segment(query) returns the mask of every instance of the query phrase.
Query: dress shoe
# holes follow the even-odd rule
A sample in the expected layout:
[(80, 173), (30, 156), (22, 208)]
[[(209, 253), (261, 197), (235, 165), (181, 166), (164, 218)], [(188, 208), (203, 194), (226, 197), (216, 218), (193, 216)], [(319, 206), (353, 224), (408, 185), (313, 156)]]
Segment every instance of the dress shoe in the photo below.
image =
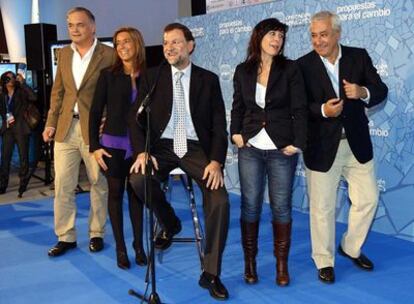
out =
[(70, 249), (76, 248), (77, 244), (76, 242), (67, 242), (59, 241), (57, 244), (48, 251), (48, 256), (53, 257), (55, 257), (60, 256), (64, 254)]
[(130, 262), (128, 258), (127, 252), (124, 250), (118, 250), (116, 251), (117, 259), (117, 263), (118, 267), (125, 270), (130, 268)]
[(145, 253), (143, 249), (139, 249), (141, 250), (135, 250), (136, 254), (135, 259), (135, 263), (140, 266), (144, 266), (147, 265), (147, 258)]
[(163, 229), (159, 232), (155, 239), (154, 245), (156, 249), (163, 250), (165, 250), (171, 246), (172, 240), (174, 236), (174, 235), (178, 234), (181, 230), (182, 229), (180, 220), (177, 219), (176, 223), (172, 230), (168, 231)]
[(104, 245), (103, 238), (99, 237), (94, 237), (90, 239), (89, 248), (90, 251), (93, 252), (97, 252), (101, 251), (104, 247)]
[(200, 277), (199, 284), (202, 288), (208, 289), (209, 292), (212, 297), (218, 300), (226, 300), (230, 297), (227, 290), (220, 280), (219, 276), (215, 276), (206, 272), (203, 272)]
[(364, 270), (370, 271), (373, 270), (374, 266), (372, 262), (363, 254), (361, 253), (359, 257), (355, 258), (354, 258), (350, 256), (345, 252), (344, 251), (341, 245), (339, 245), (338, 249), (338, 253), (343, 256), (348, 258), (353, 261), (354, 264), (360, 268)]
[(329, 284), (334, 283), (335, 279), (334, 268), (332, 267), (323, 267), (325, 268), (318, 269), (318, 279), (324, 283), (328, 283)]

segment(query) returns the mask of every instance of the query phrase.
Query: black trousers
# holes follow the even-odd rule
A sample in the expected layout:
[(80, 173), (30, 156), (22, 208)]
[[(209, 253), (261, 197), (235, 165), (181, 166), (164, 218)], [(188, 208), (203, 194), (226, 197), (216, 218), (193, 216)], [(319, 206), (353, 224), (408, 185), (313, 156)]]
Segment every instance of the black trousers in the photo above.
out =
[(17, 134), (14, 130), (8, 129), (3, 133), (2, 139), (1, 156), (1, 160), (0, 173), (1, 183), (0, 187), (7, 188), (8, 184), (11, 160), (13, 152), (14, 144), (17, 143), (18, 150), (20, 163), (19, 176), (21, 185), (25, 183), (28, 177), (29, 173), (29, 138), (30, 134)]
[[(199, 143), (192, 141), (188, 141), (188, 152), (181, 160), (173, 151), (173, 140), (161, 139), (152, 150), (152, 154), (158, 161), (159, 169), (152, 177), (152, 207), (155, 214), (160, 223), (167, 231), (173, 228), (177, 220), (174, 210), (170, 204), (166, 201), (165, 195), (161, 188), (161, 182), (166, 180), (171, 170), (179, 167), (199, 185), (203, 195), (203, 210), (205, 222), (205, 253), (203, 269), (208, 273), (219, 276), (221, 272), (221, 263), (227, 237), (229, 221), (229, 205), (228, 194), (225, 187), (214, 190), (206, 189), (206, 181), (202, 180), (205, 167), (210, 163), (206, 156)], [(130, 184), (140, 200), (144, 201), (145, 195), (145, 177), (140, 173), (130, 175)]]

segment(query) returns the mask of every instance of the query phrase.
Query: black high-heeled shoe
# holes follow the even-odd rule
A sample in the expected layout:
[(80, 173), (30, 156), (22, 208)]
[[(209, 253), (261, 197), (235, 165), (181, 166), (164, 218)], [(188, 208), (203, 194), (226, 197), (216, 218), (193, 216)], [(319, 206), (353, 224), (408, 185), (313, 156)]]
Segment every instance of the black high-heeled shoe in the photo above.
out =
[(135, 249), (136, 254), (135, 259), (136, 264), (140, 266), (144, 266), (147, 265), (147, 257), (144, 250), (142, 248), (140, 249)]
[(116, 251), (117, 259), (117, 266), (120, 268), (125, 270), (130, 268), (130, 262), (128, 258), (127, 252), (122, 250), (118, 250)]

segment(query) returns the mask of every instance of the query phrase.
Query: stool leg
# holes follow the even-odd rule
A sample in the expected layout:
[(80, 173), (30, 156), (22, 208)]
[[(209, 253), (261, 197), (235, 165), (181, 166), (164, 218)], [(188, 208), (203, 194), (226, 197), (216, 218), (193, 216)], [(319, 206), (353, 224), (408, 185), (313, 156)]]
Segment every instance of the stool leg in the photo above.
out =
[(203, 272), (204, 250), (204, 239), (203, 234), (200, 223), (196, 205), (194, 192), (192, 180), (188, 175), (187, 177), (187, 188), (189, 199), (189, 205), (191, 213), (194, 231), (196, 244), (200, 260), (201, 269)]

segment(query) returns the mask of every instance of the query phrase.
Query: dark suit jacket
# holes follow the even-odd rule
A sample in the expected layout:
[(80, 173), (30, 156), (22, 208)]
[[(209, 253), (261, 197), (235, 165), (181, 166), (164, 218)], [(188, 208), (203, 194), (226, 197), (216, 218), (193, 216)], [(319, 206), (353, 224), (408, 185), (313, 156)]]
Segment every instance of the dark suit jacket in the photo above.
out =
[(56, 128), (55, 139), (56, 142), (63, 142), (67, 135), (71, 125), (73, 117), (73, 110), (76, 102), (78, 105), (82, 137), (86, 145), (89, 145), (89, 112), (95, 90), (96, 84), (101, 70), (111, 65), (113, 60), (113, 54), (114, 50), (110, 47), (98, 42), (95, 49), (86, 71), (79, 89), (77, 89), (72, 72), (72, 67), (73, 51), (70, 45), (66, 46), (59, 51), (56, 77), (52, 88), (50, 106), (47, 117), (46, 126)]
[[(21, 86), (20, 85), (15, 88), (15, 90), (12, 101), (13, 107), (12, 113), (15, 119), (14, 123), (10, 130), (11, 130), (17, 135), (21, 134), (24, 135), (30, 134), (31, 130), (25, 119), (23, 115), (28, 106), (29, 102), (35, 102), (36, 96), (32, 90), (25, 85)], [(3, 124), (0, 133), (3, 133), (6, 129), (7, 98), (7, 92), (3, 92), (0, 96), (0, 114), (3, 120)]]
[[(378, 104), (386, 98), (388, 90), (386, 85), (382, 82), (366, 50), (362, 49), (342, 46), (342, 56), (339, 63), (340, 98), (344, 100), (344, 106), (341, 116), (334, 118), (323, 118), (321, 111), (321, 105), (330, 99), (337, 98), (324, 65), (319, 55), (314, 50), (297, 60), (302, 70), (307, 90), (309, 109), (308, 145), (304, 157), (306, 166), (312, 170), (326, 172), (331, 168), (337, 152), (341, 136), (342, 128), (344, 128), (349, 145), (356, 159), (361, 163), (365, 163), (373, 158), (373, 150), (368, 125), (368, 120), (365, 109)], [(361, 100), (350, 100), (346, 98), (342, 83), (343, 79), (367, 88), (371, 96), (368, 104)]]
[(289, 145), (293, 145), (303, 150), (305, 149), (306, 139), (307, 111), (306, 95), (302, 75), (296, 63), (290, 60), (287, 60), (278, 64), (274, 63), (272, 65), (267, 86), (265, 100), (266, 104), (264, 110), (257, 105), (255, 96), (256, 92), (257, 76), (257, 68), (250, 72), (244, 63), (238, 65), (233, 78), (234, 86), (233, 104), (231, 114), (231, 124), (230, 131), (231, 135), (236, 134), (241, 134), (245, 143), (259, 132), (264, 127), (277, 148), (281, 149)]
[[(201, 146), (206, 155), (209, 160), (215, 160), (224, 165), (228, 145), (225, 114), (225, 109), (219, 82), (217, 75), (193, 64), (192, 65), (190, 84), (190, 108), (192, 121)], [(151, 139), (152, 147), (156, 145), (167, 125), (170, 119), (172, 112), (173, 91), (171, 69), (169, 64), (161, 66), (157, 86), (151, 99), (151, 119), (150, 123), (151, 131)], [(145, 113), (141, 113), (139, 125), (135, 122), (135, 115), (136, 111), (152, 85), (155, 81), (157, 74), (157, 69), (151, 69), (144, 75), (140, 85), (138, 102), (132, 110), (129, 121), (130, 125), (131, 139), (135, 156), (144, 151), (145, 139)]]
[[(91, 152), (101, 148), (99, 141), (99, 128), (101, 123), (101, 119), (104, 115), (104, 110), (106, 110), (106, 119), (103, 131), (106, 134), (117, 136), (123, 136), (127, 135), (127, 122), (128, 116), (131, 106), (131, 96), (132, 92), (131, 77), (121, 72), (113, 72), (109, 68), (102, 71), (98, 80), (89, 116), (89, 129), (90, 151)], [(138, 88), (139, 82), (139, 77), (136, 81)]]

